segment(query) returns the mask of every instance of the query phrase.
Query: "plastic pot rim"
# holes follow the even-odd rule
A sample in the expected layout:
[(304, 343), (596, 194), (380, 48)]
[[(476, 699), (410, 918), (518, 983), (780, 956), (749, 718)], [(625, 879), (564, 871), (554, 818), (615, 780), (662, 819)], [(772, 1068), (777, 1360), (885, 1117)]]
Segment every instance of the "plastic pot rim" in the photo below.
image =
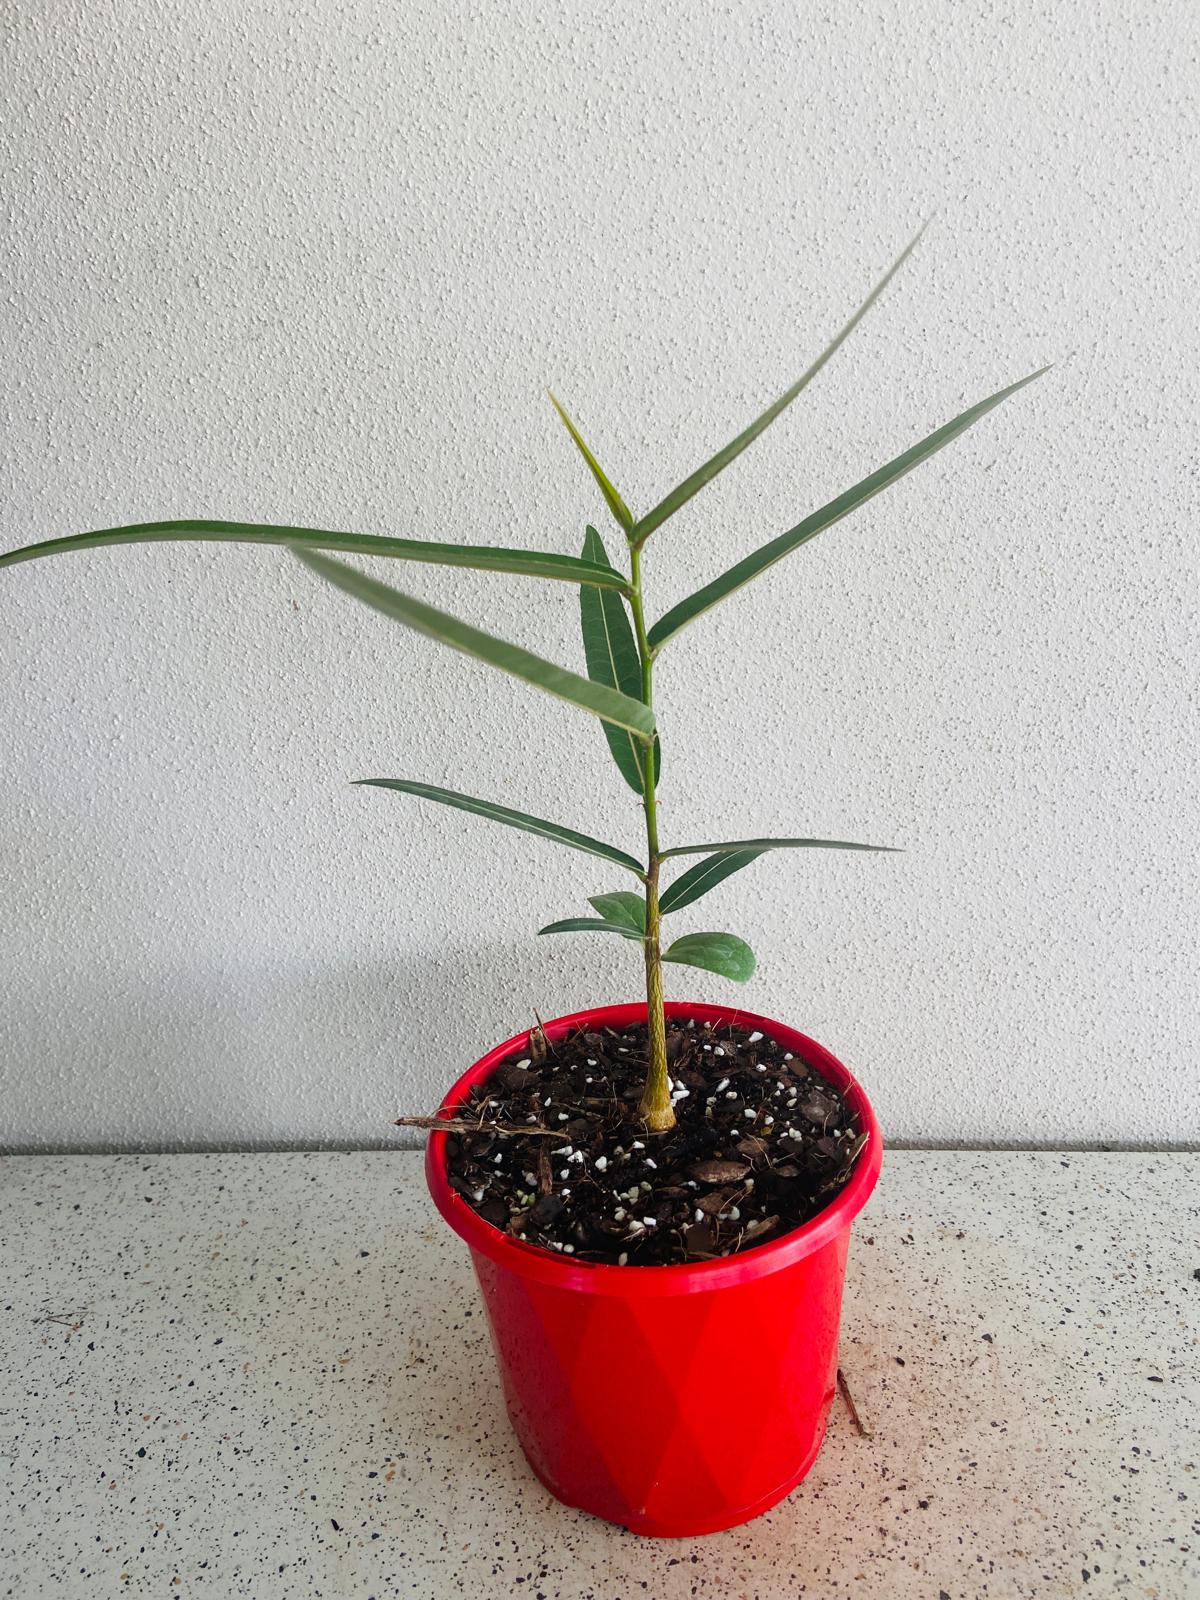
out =
[[(800, 1227), (777, 1239), (713, 1262), (642, 1267), (580, 1262), (509, 1235), (479, 1216), (448, 1183), (446, 1172), (446, 1132), (433, 1132), (428, 1140), (425, 1167), (430, 1194), (443, 1218), (471, 1247), (519, 1275), (567, 1290), (632, 1298), (707, 1293), (783, 1270), (818, 1250), (842, 1233), (864, 1207), (877, 1182), (882, 1162), (882, 1136), (867, 1095), (848, 1070), (817, 1041), (777, 1021), (733, 1007), (673, 1000), (665, 1005), (666, 1016), (759, 1029), (782, 1044), (839, 1089), (868, 1137), (849, 1179), (820, 1213)], [(645, 1001), (591, 1008), (544, 1023), (546, 1036), (553, 1040), (578, 1027), (623, 1027), (646, 1019)], [(471, 1087), (484, 1080), (516, 1050), (527, 1047), (531, 1030), (525, 1030), (491, 1049), (460, 1077), (442, 1100), (442, 1109), (453, 1110), (463, 1103)]]

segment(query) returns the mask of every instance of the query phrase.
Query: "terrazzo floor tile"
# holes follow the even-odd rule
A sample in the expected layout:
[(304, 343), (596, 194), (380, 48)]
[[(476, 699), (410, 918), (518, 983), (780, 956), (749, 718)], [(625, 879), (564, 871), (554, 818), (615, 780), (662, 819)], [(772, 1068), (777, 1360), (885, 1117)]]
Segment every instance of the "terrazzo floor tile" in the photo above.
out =
[(695, 1541), (646, 1541), (555, 1504), (528, 1470), (508, 1429), (465, 1250), (433, 1214), (415, 1154), (12, 1157), (0, 1163), (0, 1597), (204, 1596), (212, 1600), (474, 1596), (550, 1600), (765, 1600), (795, 1596), (955, 1600), (1077, 1596), (1169, 1600), (1200, 1596), (1197, 1473), (1200, 1157), (1189, 1155), (893, 1152), (852, 1245), (841, 1359), (871, 1439), (859, 1436), (839, 1402), (818, 1465), (789, 1500), (750, 1526)]

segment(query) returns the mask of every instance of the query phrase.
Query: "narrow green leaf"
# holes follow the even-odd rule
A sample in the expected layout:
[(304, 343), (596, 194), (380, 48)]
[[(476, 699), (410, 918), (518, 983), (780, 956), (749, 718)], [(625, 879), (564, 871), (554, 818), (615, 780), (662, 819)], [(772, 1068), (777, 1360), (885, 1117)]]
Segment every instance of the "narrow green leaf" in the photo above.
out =
[(676, 487), (657, 505), (636, 522), (630, 541), (639, 546), (663, 523), (712, 480), (753, 442), (801, 393), (840, 347), (870, 309), (913, 250), (925, 231), (926, 223), (875, 286), (865, 301), (816, 360), (757, 420)]
[(599, 486), (609, 508), (618, 524), (629, 536), (634, 524), (634, 518), (620, 495), (610, 481), (564, 409), (553, 393), (547, 390), (548, 396)]
[(809, 838), (761, 838), (673, 847), (660, 852), (660, 859), (689, 854), (722, 854), (752, 851), (756, 854), (775, 849), (810, 848), (836, 849), (882, 853), (904, 853), (895, 847), (884, 847), (846, 841)]
[[(580, 585), (581, 629), (589, 678), (636, 699), (642, 699), (641, 665), (628, 612), (620, 595), (601, 591), (591, 585)], [(606, 722), (602, 727), (616, 765), (630, 787), (639, 795), (643, 794), (645, 745), (625, 729)], [(608, 558), (600, 534), (592, 526), (587, 527), (582, 556), (587, 563), (608, 566)], [(654, 751), (656, 782), (660, 765), (659, 743), (655, 740)]]
[(706, 857), (687, 871), (665, 889), (660, 902), (660, 910), (664, 915), (692, 903), (729, 876), (748, 865), (763, 852), (755, 849), (721, 852)]
[(894, 483), (958, 436), (990, 410), (1050, 369), (1045, 367), (976, 404), (804, 520), (793, 529), (771, 541), (671, 609), (649, 631), (649, 643), (656, 651), (683, 627), (788, 554)]
[(348, 565), (313, 552), (294, 549), (296, 558), (338, 587), (383, 614), (416, 631), (507, 672), (597, 716), (625, 726), (647, 741), (653, 740), (655, 728), (653, 712), (641, 702), (556, 665), (516, 645), (495, 638), (438, 609), (368, 577)]
[(490, 801), (420, 782), (396, 779), (374, 778), (355, 781), (357, 786), (371, 786), (395, 791), (434, 801), (568, 846), (585, 853), (603, 858), (627, 869), (641, 877), (644, 869), (635, 858), (615, 847), (558, 824), (534, 817)]
[(631, 928), (640, 936), (645, 932), (646, 904), (643, 896), (633, 891), (618, 891), (589, 897), (589, 902), (606, 921)]
[(576, 917), (555, 922), (540, 929), (539, 935), (567, 932), (588, 931), (603, 931), (617, 934), (628, 939), (641, 941), (642, 936), (639, 932), (620, 924), (613, 923), (601, 918), (592, 918)]
[(424, 563), (549, 578), (626, 593), (629, 581), (605, 562), (598, 564), (565, 555), (482, 546), (469, 546), (277, 525), (186, 519), (128, 525), (48, 540), (0, 554), (0, 567), (71, 551), (141, 543), (198, 542), (271, 545), (337, 551)]
[(675, 941), (663, 955), (663, 960), (705, 969), (739, 982), (745, 982), (752, 976), (756, 965), (755, 956), (746, 942), (732, 934), (716, 932), (688, 934)]

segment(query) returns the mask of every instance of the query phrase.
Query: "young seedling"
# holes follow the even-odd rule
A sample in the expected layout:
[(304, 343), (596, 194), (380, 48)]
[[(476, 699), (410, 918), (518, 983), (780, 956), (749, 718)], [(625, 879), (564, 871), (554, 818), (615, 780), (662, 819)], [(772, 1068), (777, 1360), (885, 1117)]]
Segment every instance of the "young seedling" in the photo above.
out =
[[(663, 947), (662, 922), (769, 850), (821, 848), (866, 851), (887, 847), (804, 837), (768, 837), (664, 846), (659, 836), (656, 794), (662, 760), (654, 710), (654, 672), (659, 655), (683, 628), (774, 564), (907, 474), (1044, 371), (1040, 370), (978, 402), (647, 624), (643, 555), (651, 535), (745, 450), (804, 390), (869, 310), (918, 242), (918, 234), (818, 358), (761, 416), (642, 515), (635, 515), (607, 476), (562, 406), (550, 396), (625, 539), (628, 573), (611, 564), (599, 533), (589, 526), (580, 556), (344, 533), (289, 526), (192, 519), (129, 525), (32, 544), (0, 556), (0, 567), (64, 552), (114, 545), (178, 540), (268, 544), (286, 547), (313, 571), (387, 617), (549, 692), (599, 719), (618, 771), (640, 800), (646, 830), (643, 860), (603, 841), (486, 800), (409, 779), (371, 778), (359, 782), (439, 802), (569, 846), (627, 870), (642, 887), (589, 897), (596, 916), (564, 918), (540, 930), (543, 934), (596, 930), (642, 946), (648, 1013), (648, 1069), (639, 1112), (649, 1130), (663, 1133), (675, 1124), (666, 1053), (662, 963), (691, 965), (740, 982), (751, 977), (756, 960), (747, 942), (728, 932), (687, 933)], [(586, 677), (482, 631), (320, 552), (329, 551), (500, 572), (570, 583), (579, 587)], [(689, 855), (702, 858), (663, 887), (663, 865)]]

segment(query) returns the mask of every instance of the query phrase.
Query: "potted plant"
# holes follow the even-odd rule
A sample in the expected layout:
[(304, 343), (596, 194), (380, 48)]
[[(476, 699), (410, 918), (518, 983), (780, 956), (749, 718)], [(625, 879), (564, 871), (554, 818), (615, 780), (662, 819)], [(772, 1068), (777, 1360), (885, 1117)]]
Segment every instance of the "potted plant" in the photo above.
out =
[[(683, 627), (926, 460), (1040, 372), (986, 397), (650, 622), (643, 572), (648, 539), (791, 404), (852, 331), (914, 247), (915, 238), (820, 357), (755, 422), (640, 517), (631, 512), (558, 402), (553, 401), (624, 539), (629, 570), (612, 565), (599, 533), (589, 526), (580, 556), (207, 520), (145, 523), (46, 541), (4, 554), (0, 565), (104, 545), (181, 539), (281, 544), (323, 578), (392, 619), (556, 695), (600, 720), (612, 757), (643, 812), (645, 841), (641, 855), (491, 801), (400, 777), (359, 780), (470, 812), (572, 848), (624, 873), (626, 886), (590, 895), (592, 914), (551, 922), (541, 933), (597, 932), (639, 945), (646, 979), (643, 1003), (602, 1007), (526, 1029), (484, 1055), (455, 1083), (435, 1117), (404, 1119), (430, 1128), (426, 1173), (436, 1207), (471, 1247), (515, 1429), (533, 1469), (559, 1498), (646, 1534), (700, 1534), (747, 1520), (789, 1493), (817, 1456), (834, 1391), (841, 1295), (851, 1222), (868, 1198), (881, 1168), (881, 1134), (863, 1089), (827, 1050), (790, 1026), (723, 1006), (663, 1001), (664, 961), (744, 982), (755, 968), (750, 946), (730, 932), (702, 931), (666, 939), (664, 922), (762, 855), (782, 849), (879, 847), (803, 837), (761, 837), (695, 844), (660, 838), (656, 799), (661, 755), (653, 701), (658, 658)], [(586, 677), (497, 638), (323, 554), (331, 550), (554, 579), (578, 587)]]

